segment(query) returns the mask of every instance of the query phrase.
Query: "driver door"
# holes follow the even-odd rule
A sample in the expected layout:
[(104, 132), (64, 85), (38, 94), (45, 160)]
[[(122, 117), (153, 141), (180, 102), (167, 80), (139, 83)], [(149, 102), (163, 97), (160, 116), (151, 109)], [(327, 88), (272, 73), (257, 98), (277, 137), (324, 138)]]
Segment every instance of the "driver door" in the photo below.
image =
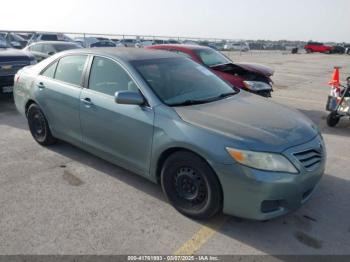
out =
[(83, 142), (87, 148), (97, 154), (101, 157), (140, 174), (148, 174), (150, 165), (151, 150), (153, 135), (153, 130), (154, 112), (150, 107), (134, 105), (123, 105), (115, 103), (115, 92), (125, 90), (138, 91), (138, 87), (130, 76), (120, 64), (108, 58), (95, 56), (92, 63), (90, 72), (89, 83), (82, 91), (80, 97), (80, 118), (82, 130)]

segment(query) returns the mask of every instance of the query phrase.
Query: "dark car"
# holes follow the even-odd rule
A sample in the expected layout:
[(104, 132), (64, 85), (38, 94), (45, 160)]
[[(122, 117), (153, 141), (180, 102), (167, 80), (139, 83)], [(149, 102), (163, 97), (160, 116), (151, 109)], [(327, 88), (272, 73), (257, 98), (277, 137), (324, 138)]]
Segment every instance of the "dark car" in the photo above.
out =
[(0, 35), (0, 94), (5, 93), (12, 93), (14, 80), (14, 77), (18, 70), (19, 70), (25, 66), (31, 65), (36, 63), (36, 60), (34, 56), (24, 51), (15, 49), (10, 46), (8, 42), (4, 37)]
[(83, 47), (79, 44), (74, 42), (73, 43), (60, 41), (45, 41), (41, 42), (36, 42), (31, 44), (25, 48), (24, 47), (24, 51), (27, 51), (33, 54), (38, 62), (49, 57), (50, 56), (59, 52), (60, 52), (73, 49), (77, 49)]
[(333, 47), (332, 45), (332, 49), (331, 53), (334, 54), (344, 54), (346, 50), (346, 47), (342, 45), (334, 45)]
[(146, 47), (152, 49), (168, 50), (187, 57), (211, 69), (214, 73), (234, 86), (265, 97), (271, 97), (272, 87), (272, 82), (271, 77), (274, 72), (272, 69), (263, 65), (250, 63), (235, 63), (221, 53), (210, 47), (195, 45), (153, 45), (155, 46)]

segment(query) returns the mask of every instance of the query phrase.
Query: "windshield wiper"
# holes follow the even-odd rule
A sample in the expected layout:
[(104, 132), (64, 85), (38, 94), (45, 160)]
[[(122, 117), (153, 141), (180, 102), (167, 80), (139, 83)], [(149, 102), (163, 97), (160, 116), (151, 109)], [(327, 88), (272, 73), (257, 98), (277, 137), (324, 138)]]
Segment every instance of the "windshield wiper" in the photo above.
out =
[(200, 104), (206, 103), (212, 101), (210, 98), (210, 100), (206, 99), (207, 100), (186, 100), (182, 102), (178, 103), (170, 104), (168, 105), (173, 107), (176, 106), (186, 106)]
[(217, 97), (215, 98), (221, 99), (219, 98), (224, 98), (235, 95), (239, 92), (226, 92), (228, 93), (223, 93), (221, 94)]
[(232, 62), (228, 62), (226, 63), (222, 63), (210, 65), (209, 67), (212, 68), (223, 66), (224, 66), (234, 63)]
[(226, 92), (228, 93), (223, 93), (218, 96), (206, 99), (198, 100), (186, 100), (183, 102), (171, 104), (168, 105), (170, 106), (187, 106), (191, 105), (202, 104), (211, 102), (216, 101), (220, 99), (235, 95), (236, 94), (239, 92)]

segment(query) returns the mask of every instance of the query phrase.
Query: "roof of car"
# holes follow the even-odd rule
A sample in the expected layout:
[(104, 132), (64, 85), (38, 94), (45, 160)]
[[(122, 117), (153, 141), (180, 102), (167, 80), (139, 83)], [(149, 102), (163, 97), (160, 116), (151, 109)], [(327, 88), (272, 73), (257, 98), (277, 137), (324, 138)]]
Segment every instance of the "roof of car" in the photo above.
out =
[(64, 53), (90, 53), (90, 54), (110, 56), (126, 61), (133, 61), (144, 60), (155, 59), (170, 58), (183, 57), (181, 56), (167, 51), (155, 50), (143, 48), (119, 47), (97, 47), (99, 48), (94, 48), (76, 49), (67, 51)]
[(31, 44), (29, 45), (42, 44), (61, 44), (59, 45), (67, 44), (71, 44), (76, 45), (78, 44), (74, 42), (62, 41), (40, 41), (38, 42), (34, 42)]

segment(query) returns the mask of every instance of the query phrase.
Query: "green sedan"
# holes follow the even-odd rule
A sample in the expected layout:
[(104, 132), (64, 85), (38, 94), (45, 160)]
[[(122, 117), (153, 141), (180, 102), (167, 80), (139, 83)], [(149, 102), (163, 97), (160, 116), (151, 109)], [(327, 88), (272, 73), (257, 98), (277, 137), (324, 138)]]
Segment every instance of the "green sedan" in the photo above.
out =
[(59, 139), (65, 141), (160, 184), (170, 203), (180, 212), (192, 218), (207, 218), (219, 212), (250, 219), (263, 220), (283, 215), (298, 208), (311, 197), (325, 170), (326, 154), (324, 142), (318, 128), (308, 119), (300, 113), (234, 87), (223, 81), (208, 69), (185, 57), (165, 51), (127, 48), (101, 48), (97, 49), (78, 49), (57, 54), (36, 65), (24, 68), (15, 76), (14, 96), (17, 109), (27, 118), (31, 134), (40, 145), (49, 146)]

